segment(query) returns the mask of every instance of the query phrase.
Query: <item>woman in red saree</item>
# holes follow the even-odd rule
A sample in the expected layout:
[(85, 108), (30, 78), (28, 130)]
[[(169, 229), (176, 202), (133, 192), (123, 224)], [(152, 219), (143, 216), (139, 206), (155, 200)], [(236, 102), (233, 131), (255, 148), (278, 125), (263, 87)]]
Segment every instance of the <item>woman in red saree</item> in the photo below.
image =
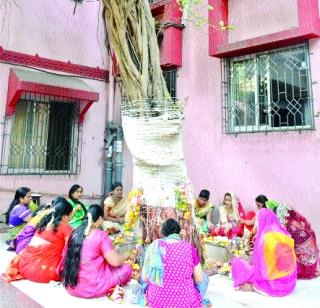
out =
[(59, 198), (59, 201), (55, 203), (54, 209), (40, 221), (35, 234), (28, 246), (10, 262), (10, 264), (6, 271), (5, 277), (7, 281), (10, 281), (20, 279), (27, 279), (36, 282), (47, 283), (52, 280), (59, 281), (60, 277), (57, 272), (57, 269), (61, 262), (63, 249), (68, 238), (72, 231), (72, 229), (68, 223), (70, 217), (72, 212), (72, 206), (63, 198)]
[(233, 194), (228, 192), (224, 195), (224, 199), (223, 203), (219, 208), (220, 219), (217, 227), (211, 230), (211, 235), (214, 236), (218, 235), (219, 236), (226, 236), (230, 239), (234, 237), (241, 236), (243, 235), (245, 225), (251, 232), (252, 226), (246, 225), (242, 222), (246, 219), (251, 219), (254, 214), (251, 211), (246, 214), (239, 199)]
[(277, 215), (280, 222), (286, 229), (294, 240), (295, 244), (294, 247), (297, 260), (297, 276), (301, 279), (311, 279), (319, 276), (319, 247), (318, 247), (315, 233), (307, 219), (304, 217), (294, 209), (284, 204), (282, 204), (269, 199), (262, 195), (257, 197), (256, 201), (257, 207), (265, 207), (273, 210)]

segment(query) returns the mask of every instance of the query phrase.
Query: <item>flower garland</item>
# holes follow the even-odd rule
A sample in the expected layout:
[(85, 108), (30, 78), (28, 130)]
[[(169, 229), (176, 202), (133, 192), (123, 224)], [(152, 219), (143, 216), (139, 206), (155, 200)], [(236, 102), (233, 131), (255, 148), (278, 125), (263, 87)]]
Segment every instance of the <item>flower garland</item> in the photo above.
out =
[(126, 232), (132, 232), (135, 227), (140, 217), (140, 212), (141, 206), (144, 202), (143, 197), (144, 193), (142, 189), (133, 189), (128, 195), (127, 201), (128, 203), (128, 211), (125, 218), (125, 223), (122, 229)]

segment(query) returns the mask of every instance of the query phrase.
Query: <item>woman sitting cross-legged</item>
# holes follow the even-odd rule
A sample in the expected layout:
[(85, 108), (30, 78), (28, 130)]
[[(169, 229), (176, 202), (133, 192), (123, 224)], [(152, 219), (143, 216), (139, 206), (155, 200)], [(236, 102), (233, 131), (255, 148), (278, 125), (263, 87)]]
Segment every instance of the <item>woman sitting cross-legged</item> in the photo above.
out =
[(155, 241), (147, 248), (142, 273), (142, 278), (147, 284), (146, 298), (147, 304), (152, 307), (203, 307), (202, 296), (205, 293), (208, 281), (208, 277), (203, 273), (198, 255), (196, 249), (191, 243), (181, 240), (179, 234), (181, 230), (179, 223), (173, 219), (169, 219), (164, 222), (161, 232), (165, 238)]
[[(32, 214), (32, 216), (30, 220), (23, 228), (12, 242), (14, 247), (17, 254), (19, 253), (29, 244), (37, 229), (37, 226), (43, 217), (49, 214), (51, 210), (50, 205), (49, 206), (39, 207), (37, 211), (36, 212)], [(56, 199), (58, 201), (60, 197)], [(54, 207), (54, 204), (52, 204), (52, 207)]]
[(258, 208), (268, 208), (274, 211), (283, 227), (286, 229), (294, 240), (295, 244), (295, 251), (297, 259), (297, 277), (303, 279), (309, 279), (317, 277), (320, 275), (320, 255), (317, 243), (316, 235), (309, 221), (301, 214), (296, 210), (289, 206), (273, 200), (268, 200), (267, 196), (261, 195), (256, 198), (256, 203)]
[(97, 205), (91, 205), (88, 210), (87, 217), (82, 225), (73, 231), (69, 239), (67, 248), (64, 258), (62, 274), (63, 282), (66, 289), (71, 295), (84, 298), (91, 298), (105, 296), (109, 289), (118, 285), (123, 285), (130, 281), (132, 270), (130, 264), (123, 264), (129, 256), (119, 255), (112, 246), (112, 243), (105, 231), (99, 230), (103, 223), (103, 211), (101, 206)]
[(75, 228), (82, 224), (87, 212), (86, 206), (80, 201), (80, 200), (83, 195), (83, 189), (80, 185), (76, 184), (74, 184), (70, 189), (68, 195), (69, 198), (66, 200), (72, 205), (73, 209), (73, 210), (69, 223), (72, 227), (73, 228)]
[(5, 277), (8, 281), (20, 279), (27, 279), (36, 282), (48, 283), (50, 280), (59, 281), (60, 278), (57, 272), (57, 269), (61, 262), (62, 258), (62, 253), (67, 240), (72, 231), (72, 229), (68, 223), (68, 221), (72, 212), (72, 206), (63, 198), (59, 198), (51, 212), (48, 215), (44, 216), (38, 225), (36, 232), (28, 246), (23, 249), (21, 253), (14, 258), (7, 269)]
[(271, 210), (263, 208), (258, 211), (257, 216), (256, 225), (257, 231), (254, 243), (253, 257), (252, 264), (239, 257), (233, 258), (231, 263), (232, 267), (232, 274), (234, 281), (234, 287), (244, 290), (254, 290), (261, 293), (276, 297), (285, 296), (291, 293), (295, 288), (297, 277), (297, 271), (296, 258), (294, 250), (294, 241), (286, 230), (281, 226), (277, 217)]
[(223, 204), (219, 208), (220, 218), (219, 223), (217, 227), (211, 230), (211, 235), (227, 236), (228, 238), (232, 238), (238, 236), (242, 236), (243, 234), (244, 226), (241, 222), (241, 218), (245, 219), (245, 213), (243, 208), (238, 198), (233, 194), (228, 192), (224, 194)]
[(126, 199), (123, 195), (123, 187), (121, 183), (120, 182), (116, 182), (111, 186), (111, 191), (109, 195), (104, 201), (104, 218), (106, 221), (113, 222), (121, 224), (123, 224), (125, 220), (125, 216), (127, 211), (127, 204)]
[(202, 190), (201, 190), (198, 197), (195, 202), (195, 212), (197, 220), (196, 220), (201, 232), (206, 233), (207, 233), (214, 227), (212, 223), (212, 212), (214, 207), (212, 203), (209, 202), (210, 194), (209, 190), (204, 189)]
[(24, 227), (31, 218), (32, 214), (36, 209), (36, 205), (32, 203), (31, 192), (29, 188), (25, 187), (21, 187), (16, 190), (14, 198), (10, 205), (8, 210), (5, 215), (6, 215), (6, 223), (10, 226), (9, 231), (10, 240), (14, 239)]

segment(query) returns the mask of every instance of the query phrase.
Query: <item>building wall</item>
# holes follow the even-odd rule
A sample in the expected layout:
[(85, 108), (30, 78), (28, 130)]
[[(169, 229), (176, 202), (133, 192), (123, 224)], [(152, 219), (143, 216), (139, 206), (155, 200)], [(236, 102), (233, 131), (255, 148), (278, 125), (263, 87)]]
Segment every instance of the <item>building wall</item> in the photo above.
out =
[(229, 18), (228, 23), (234, 26), (235, 30), (229, 32), (229, 43), (240, 41), (274, 33), (294, 28), (298, 26), (298, 18), (296, 1), (280, 0), (271, 0), (267, 1), (259, 0), (249, 0), (245, 1), (229, 0), (228, 5)]
[[(37, 54), (41, 57), (62, 61), (68, 61), (72, 63), (96, 68), (107, 69), (109, 62), (104, 44), (104, 28), (101, 16), (100, 2), (85, 2), (77, 7), (75, 14), (73, 14), (74, 2), (66, 0), (47, 1), (43, 0), (16, 0), (17, 7), (12, 0), (5, 10), (1, 9), (0, 18), (5, 21), (0, 36), (0, 46), (7, 50), (15, 51), (31, 55)], [(94, 103), (85, 115), (82, 127), (82, 142), (81, 167), (78, 175), (67, 176), (63, 175), (37, 176), (6, 176), (0, 175), (0, 211), (6, 209), (13, 196), (15, 189), (21, 186), (28, 186), (35, 192), (39, 192), (43, 195), (42, 202), (50, 201), (54, 196), (67, 194), (70, 187), (73, 183), (78, 183), (84, 187), (84, 191), (89, 203), (99, 202), (103, 191), (104, 155), (104, 131), (106, 120), (108, 92), (108, 84), (104, 81), (79, 77), (84, 81), (96, 92), (100, 94), (99, 101)], [(0, 122), (4, 122), (5, 108), (7, 96), (9, 69), (17, 66), (0, 63)], [(2, 125), (0, 125), (0, 145), (2, 142)], [(60, 74), (59, 70), (54, 72)], [(6, 1), (1, 6), (5, 5)]]
[(1, 9), (1, 20), (5, 20), (4, 26), (0, 34), (0, 44), (3, 48), (28, 54), (38, 54), (43, 57), (57, 60), (66, 61), (70, 60), (73, 63), (95, 67), (97, 66), (106, 67), (107, 62), (104, 44), (104, 28), (99, 9), (99, 2), (86, 2), (77, 6), (75, 14), (73, 14), (74, 2), (70, 0), (57, 0), (53, 1), (39, 0), (16, 0), (18, 7), (14, 4), (7, 5), (7, 9)]
[[(287, 132), (253, 133), (234, 135), (222, 134), (221, 68), (219, 59), (208, 57), (208, 37), (204, 28), (198, 28), (189, 24), (183, 34), (183, 66), (178, 72), (178, 97), (183, 98), (188, 97), (188, 103), (185, 109), (185, 117), (183, 130), (185, 154), (189, 176), (194, 186), (195, 193), (199, 193), (202, 188), (208, 188), (212, 193), (212, 201), (216, 204), (221, 204), (225, 192), (231, 191), (236, 193), (247, 209), (255, 209), (255, 197), (260, 194), (264, 194), (271, 198), (287, 203), (295, 208), (308, 218), (317, 232), (320, 239), (320, 208), (318, 204), (320, 193), (318, 186), (320, 182), (320, 117), (315, 117), (315, 131)], [(320, 112), (320, 71), (319, 67), (320, 51), (320, 39), (310, 40), (310, 54), (314, 108), (315, 113)], [(248, 26), (243, 28), (236, 26), (240, 37), (240, 32), (248, 32)], [(273, 31), (273, 25), (271, 22), (268, 26), (269, 31)], [(238, 1), (239, 5), (248, 1)]]

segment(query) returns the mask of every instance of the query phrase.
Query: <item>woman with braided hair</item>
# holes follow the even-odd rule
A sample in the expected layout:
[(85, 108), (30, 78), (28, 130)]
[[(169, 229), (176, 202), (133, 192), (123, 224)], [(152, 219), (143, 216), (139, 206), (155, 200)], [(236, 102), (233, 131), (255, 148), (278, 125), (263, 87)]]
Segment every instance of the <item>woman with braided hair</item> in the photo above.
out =
[(37, 230), (31, 241), (27, 247), (11, 261), (9, 266), (6, 271), (5, 277), (7, 281), (22, 279), (27, 279), (36, 282), (47, 283), (52, 280), (59, 281), (60, 279), (57, 269), (61, 262), (63, 249), (72, 231), (72, 229), (68, 223), (72, 212), (72, 207), (65, 199), (60, 197), (58, 201), (54, 203), (54, 208), (45, 216), (41, 220), (37, 226)]
[(91, 205), (88, 210), (86, 218), (81, 226), (73, 231), (69, 239), (67, 248), (64, 257), (62, 275), (64, 285), (69, 294), (77, 297), (88, 298), (93, 298), (107, 295), (108, 290), (118, 285), (123, 285), (130, 281), (132, 269), (130, 264), (123, 263), (128, 259), (129, 255), (119, 255), (113, 247), (110, 239), (105, 231), (99, 230), (103, 223), (103, 210), (101, 206), (97, 205)]

